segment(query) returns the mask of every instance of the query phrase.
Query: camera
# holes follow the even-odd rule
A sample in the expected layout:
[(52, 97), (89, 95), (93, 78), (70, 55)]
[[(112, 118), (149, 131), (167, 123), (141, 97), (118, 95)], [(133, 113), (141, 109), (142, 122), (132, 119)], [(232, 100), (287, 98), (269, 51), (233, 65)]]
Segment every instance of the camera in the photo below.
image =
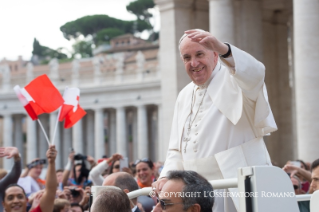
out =
[(76, 154), (75, 156), (74, 154), (74, 160), (86, 160), (87, 158), (87, 156), (85, 155), (80, 154)]
[(79, 196), (80, 196), (80, 192), (75, 189), (77, 188), (72, 188), (71, 190), (70, 188), (71, 196), (75, 198)]
[(46, 159), (39, 159), (37, 160), (36, 160), (32, 162), (29, 164), (27, 164), (28, 169), (31, 169), (38, 165), (41, 165), (46, 164)]

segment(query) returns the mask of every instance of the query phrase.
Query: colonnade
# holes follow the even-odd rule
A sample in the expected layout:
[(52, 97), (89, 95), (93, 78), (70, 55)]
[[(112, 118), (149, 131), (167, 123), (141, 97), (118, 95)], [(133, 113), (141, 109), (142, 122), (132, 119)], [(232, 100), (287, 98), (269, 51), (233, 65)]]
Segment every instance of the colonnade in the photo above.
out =
[[(56, 162), (57, 168), (63, 168), (67, 162), (70, 148), (73, 148), (76, 153), (93, 156), (95, 159), (99, 159), (106, 154), (109, 158), (113, 153), (119, 153), (126, 157), (131, 161), (147, 157), (153, 160), (157, 160), (158, 150), (158, 123), (158, 105), (139, 105), (135, 107), (133, 106), (113, 108), (99, 108), (91, 110), (87, 110), (87, 115), (83, 118), (71, 128), (67, 129), (63, 129), (63, 123), (59, 122), (56, 131), (54, 142), (59, 153)], [(48, 145), (44, 135), (38, 123), (30, 118), (23, 114), (7, 114), (3, 116), (3, 146), (16, 146), (19, 150), (24, 160), (24, 164), (31, 162), (34, 158), (47, 158), (45, 156)], [(39, 118), (52, 143), (58, 112), (40, 115)], [(12, 160), (3, 160), (5, 170), (11, 169)]]

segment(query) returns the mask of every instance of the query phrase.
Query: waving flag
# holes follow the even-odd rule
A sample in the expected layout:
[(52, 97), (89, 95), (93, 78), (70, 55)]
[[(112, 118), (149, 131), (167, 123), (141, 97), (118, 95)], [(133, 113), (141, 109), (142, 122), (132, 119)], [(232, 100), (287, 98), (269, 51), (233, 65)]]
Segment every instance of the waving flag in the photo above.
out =
[(14, 92), (15, 91), (20, 101), (23, 105), (30, 117), (34, 120), (38, 118), (37, 116), (43, 113), (51, 113), (57, 109), (63, 104), (64, 100), (59, 92), (46, 75), (42, 75), (32, 80), (28, 85), (21, 89), (17, 84), (14, 88)]
[(77, 88), (66, 88), (66, 89), (63, 96), (64, 100), (64, 104), (62, 106), (59, 117), (59, 121), (61, 121), (65, 120), (64, 127), (65, 128), (69, 128), (71, 127), (83, 117), (86, 113), (80, 106), (79, 103), (80, 90)]

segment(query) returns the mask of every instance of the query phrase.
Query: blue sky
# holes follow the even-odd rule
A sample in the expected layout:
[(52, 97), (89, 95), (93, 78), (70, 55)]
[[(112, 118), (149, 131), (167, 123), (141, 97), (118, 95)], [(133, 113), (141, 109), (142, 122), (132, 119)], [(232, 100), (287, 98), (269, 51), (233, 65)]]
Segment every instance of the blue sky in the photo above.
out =
[[(65, 23), (87, 15), (102, 14), (106, 14), (113, 17), (125, 20), (134, 20), (135, 16), (126, 11), (126, 5), (133, 0), (53, 0), (2, 0), (0, 4), (1, 5), (0, 22), (0, 61), (5, 57), (10, 60), (16, 60), (20, 54), (24, 58), (22, 59), (29, 60), (32, 54), (32, 44), (35, 37), (40, 41), (41, 45), (44, 45), (54, 49), (61, 47), (67, 47), (70, 51), (73, 41), (66, 40), (59, 29)], [(156, 23), (158, 29), (159, 27), (159, 15), (156, 15), (157, 22)]]

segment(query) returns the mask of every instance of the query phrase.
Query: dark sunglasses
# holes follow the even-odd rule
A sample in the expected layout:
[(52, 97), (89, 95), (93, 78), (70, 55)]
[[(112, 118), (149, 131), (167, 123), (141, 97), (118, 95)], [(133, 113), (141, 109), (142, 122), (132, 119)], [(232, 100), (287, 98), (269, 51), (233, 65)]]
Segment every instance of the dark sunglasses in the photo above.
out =
[(113, 166), (113, 168), (118, 169), (120, 168), (120, 165), (117, 165)]
[(295, 185), (293, 185), (294, 189), (294, 190), (299, 189), (299, 186)]
[(158, 197), (157, 200), (157, 202), (159, 202), (161, 206), (162, 210), (166, 210), (166, 206), (177, 204), (184, 204), (182, 202), (180, 203), (165, 203), (162, 199), (161, 201)]
[(151, 163), (153, 162), (149, 159), (147, 158), (143, 158), (145, 159), (140, 159), (136, 160), (134, 164), (135, 166), (139, 163), (142, 162)]

